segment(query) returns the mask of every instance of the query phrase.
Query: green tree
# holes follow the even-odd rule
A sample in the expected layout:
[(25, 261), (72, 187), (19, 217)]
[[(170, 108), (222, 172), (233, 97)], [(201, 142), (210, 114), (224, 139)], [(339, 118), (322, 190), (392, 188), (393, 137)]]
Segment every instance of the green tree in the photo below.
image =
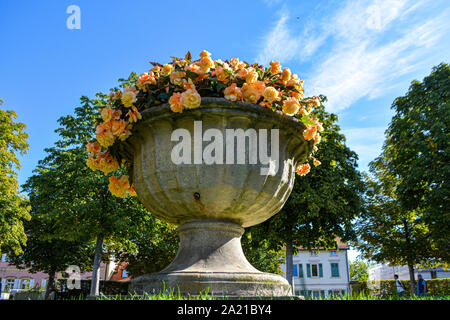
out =
[(351, 262), (350, 261), (349, 268), (350, 276), (351, 280), (362, 281), (367, 281), (368, 279), (368, 269), (371, 265), (367, 262), (361, 259), (357, 259)]
[(263, 272), (273, 273), (278, 274), (282, 272), (282, 264), (285, 263), (285, 254), (283, 250), (273, 249), (267, 240), (253, 240), (251, 232), (246, 231), (242, 238), (242, 243), (243, 251), (246, 257), (251, 264), (257, 269)]
[(112, 250), (119, 248), (130, 252), (135, 250), (135, 245), (129, 240), (134, 233), (146, 233), (145, 227), (150, 215), (137, 199), (132, 197), (122, 198), (114, 197), (108, 189), (108, 177), (101, 173), (91, 171), (86, 165), (87, 154), (86, 149), (87, 142), (93, 140), (96, 120), (98, 116), (98, 107), (106, 105), (106, 96), (98, 93), (96, 99), (91, 100), (86, 97), (81, 97), (81, 106), (76, 108), (74, 115), (62, 116), (58, 121), (60, 126), (56, 131), (60, 137), (53, 147), (46, 149), (47, 156), (39, 162), (33, 176), (29, 178), (23, 189), (28, 192), (33, 210), (33, 215), (40, 219), (47, 220), (55, 226), (54, 230), (50, 233), (41, 236), (45, 239), (60, 239), (68, 241), (77, 241), (87, 238), (95, 242), (95, 251), (93, 265), (93, 274), (91, 288), (91, 295), (99, 295), (99, 277), (101, 258), (105, 248)]
[[(20, 194), (17, 179), (17, 172), (20, 168), (20, 163), (17, 157), (17, 153), (24, 155), (28, 149), (28, 144), (26, 140), (29, 136), (24, 132), (25, 124), (14, 121), (18, 117), (14, 111), (7, 111), (0, 109), (0, 253), (5, 250), (13, 252), (17, 254), (22, 252), (22, 247), (26, 242), (26, 238), (23, 227), (23, 221), (30, 219), (28, 202), (25, 197)], [(4, 103), (0, 98), (0, 107)]]
[(93, 249), (89, 242), (80, 240), (72, 241), (57, 239), (48, 239), (47, 234), (53, 234), (55, 230), (55, 226), (46, 219), (38, 219), (33, 217), (30, 221), (25, 222), (24, 226), (27, 237), (27, 243), (23, 250), (23, 253), (16, 255), (10, 257), (10, 262), (20, 268), (28, 268), (30, 273), (43, 272), (49, 274), (45, 297), (48, 298), (50, 293), (55, 290), (54, 284), (57, 272), (63, 272), (67, 269), (69, 265), (77, 265), (82, 272), (89, 269), (92, 265), (92, 255)]
[(429, 235), (439, 251), (436, 257), (449, 263), (450, 239), (449, 233), (450, 221), (450, 79), (450, 68), (448, 64), (443, 63), (433, 68), (429, 76), (425, 77), (422, 82), (418, 81), (413, 81), (406, 95), (398, 98), (392, 103), (392, 108), (395, 112), (386, 134), (386, 139), (383, 149), (387, 168), (398, 181), (396, 189), (396, 195), (402, 207), (410, 211), (420, 211), (423, 215), (423, 219), (430, 231)]
[[(336, 248), (336, 237), (340, 237), (344, 240), (355, 239), (355, 233), (352, 226), (352, 219), (359, 214), (362, 204), (362, 193), (365, 188), (360, 174), (357, 170), (357, 155), (345, 145), (345, 138), (337, 124), (338, 118), (335, 114), (326, 113), (323, 103), (316, 111), (313, 117), (319, 118), (323, 125), (322, 140), (316, 156), (321, 160), (322, 164), (316, 167), (312, 167), (310, 173), (303, 177), (297, 177), (291, 195), (283, 208), (277, 215), (260, 225), (250, 228), (253, 238), (268, 240), (271, 247), (277, 251), (284, 247), (286, 248), (286, 275), (288, 280), (292, 286), (293, 268), (292, 256), (297, 253), (298, 247), (311, 248)], [(322, 97), (321, 101), (326, 101), (326, 97)]]

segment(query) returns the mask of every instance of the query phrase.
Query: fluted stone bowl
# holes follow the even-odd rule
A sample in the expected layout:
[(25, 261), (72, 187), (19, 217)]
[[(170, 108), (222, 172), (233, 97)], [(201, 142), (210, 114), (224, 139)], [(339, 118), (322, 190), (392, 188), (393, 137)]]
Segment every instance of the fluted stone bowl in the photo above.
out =
[[(312, 148), (312, 142), (305, 141), (302, 135), (305, 125), (295, 119), (254, 104), (229, 101), (223, 98), (207, 98), (202, 98), (201, 107), (177, 113), (172, 112), (167, 104), (147, 109), (141, 114), (143, 118), (135, 127), (132, 135), (128, 140), (128, 150), (133, 166), (131, 179), (134, 183), (139, 198), (150, 212), (161, 219), (173, 224), (180, 225), (193, 220), (210, 219), (222, 219), (234, 222), (243, 227), (247, 227), (261, 223), (277, 213), (283, 206), (292, 190), (295, 177), (295, 168), (297, 164), (304, 161)], [(224, 164), (174, 164), (171, 160), (172, 149), (178, 142), (171, 141), (171, 134), (175, 129), (183, 128), (188, 130), (194, 138), (194, 121), (201, 121), (203, 132), (210, 128), (219, 129), (226, 138), (226, 129), (262, 129), (268, 129), (267, 137), (269, 154), (271, 145), (270, 129), (279, 129), (279, 158), (278, 171), (274, 176), (261, 174), (261, 168), (269, 166), (260, 164), (249, 164), (249, 148), (246, 144), (246, 164), (225, 164), (226, 146), (224, 142)], [(243, 151), (238, 149), (235, 141), (235, 154)], [(202, 142), (204, 147), (211, 142)], [(192, 154), (194, 149), (192, 141)]]
[[(250, 103), (232, 102), (222, 98), (202, 98), (201, 107), (177, 113), (172, 112), (167, 104), (149, 108), (142, 112), (143, 119), (133, 128), (133, 132), (121, 151), (132, 164), (130, 176), (140, 200), (150, 212), (161, 219), (179, 226), (180, 248), (173, 262), (159, 273), (141, 276), (131, 281), (130, 290), (137, 293), (150, 292), (159, 292), (166, 289), (174, 289), (182, 294), (194, 295), (206, 290), (216, 295), (232, 296), (282, 296), (291, 294), (290, 286), (284, 278), (278, 275), (260, 272), (248, 262), (242, 250), (240, 240), (245, 228), (265, 221), (280, 210), (290, 195), (295, 179), (295, 168), (297, 164), (303, 162), (311, 151), (314, 144), (303, 139), (304, 124), (290, 117)], [(223, 164), (205, 164), (200, 157), (200, 163), (194, 164), (194, 140), (191, 141), (191, 164), (175, 164), (171, 159), (172, 150), (179, 141), (171, 141), (172, 133), (177, 129), (186, 129), (192, 138), (196, 135), (194, 128), (195, 121), (201, 121), (203, 134), (207, 129), (217, 129), (223, 136)], [(267, 151), (272, 149), (271, 130), (279, 129), (279, 157), (278, 170), (273, 174), (261, 174), (268, 165), (257, 162), (250, 165), (250, 158), (257, 150), (249, 150), (249, 143), (243, 150), (234, 145), (234, 163), (226, 164), (227, 143), (226, 138), (226, 129), (255, 129), (258, 134), (260, 129), (267, 129)], [(245, 163), (237, 164), (237, 155), (245, 155)], [(202, 150), (211, 142), (202, 143)]]

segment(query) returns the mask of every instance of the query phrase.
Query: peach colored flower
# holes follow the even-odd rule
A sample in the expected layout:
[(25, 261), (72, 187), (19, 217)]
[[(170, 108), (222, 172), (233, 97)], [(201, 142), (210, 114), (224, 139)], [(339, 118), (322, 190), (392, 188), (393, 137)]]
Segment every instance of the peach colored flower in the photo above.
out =
[(128, 123), (118, 137), (118, 138), (122, 141), (126, 140), (131, 134), (132, 124), (130, 123)]
[(201, 98), (197, 91), (195, 90), (189, 89), (187, 90), (181, 94), (181, 102), (185, 109), (191, 109), (199, 107), (201, 103)]
[(204, 72), (209, 72), (211, 68), (215, 66), (214, 63), (214, 62), (209, 56), (205, 56), (203, 57), (202, 57), (199, 63), (200, 69)]
[(129, 87), (125, 88), (122, 95), (121, 100), (125, 107), (130, 107), (134, 104), (133, 103), (137, 101), (137, 94), (138, 92), (133, 85)]
[(281, 73), (281, 66), (279, 62), (280, 61), (271, 61), (270, 63), (272, 75), (273, 74)]
[(139, 89), (144, 91), (145, 92), (147, 91), (148, 85), (156, 84), (156, 80), (153, 72), (149, 72), (151, 73), (144, 73), (140, 75), (137, 81), (137, 85)]
[(131, 123), (136, 122), (142, 118), (142, 117), (138, 110), (133, 106), (129, 112), (128, 111), (129, 120), (127, 120)]
[(231, 76), (223, 67), (219, 66), (215, 68), (214, 74), (217, 76), (217, 80), (221, 82), (226, 84), (231, 80)]
[(321, 141), (321, 137), (319, 133), (316, 133), (313, 138), (314, 140), (314, 142), (315, 144), (319, 144)]
[(171, 64), (164, 64), (162, 68), (161, 73), (163, 76), (167, 76), (171, 74), (173, 72), (174, 68), (175, 67)]
[(287, 115), (292, 116), (296, 114), (299, 110), (300, 109), (300, 105), (298, 100), (292, 97), (290, 97), (283, 101), (282, 111)]
[(258, 79), (258, 74), (254, 68), (251, 67), (247, 69), (248, 74), (247, 74), (246, 78), (245, 76), (246, 83), (252, 83), (257, 81)]
[(93, 171), (96, 171), (98, 168), (97, 161), (91, 156), (90, 155), (86, 161), (86, 165)]
[(124, 120), (120, 119), (118, 120), (112, 120), (111, 123), (111, 130), (114, 136), (119, 136), (122, 134), (126, 127), (126, 123)]
[(206, 57), (210, 57), (211, 53), (205, 50), (204, 50), (200, 53), (200, 57), (202, 58)]
[(111, 107), (105, 107), (107, 108), (103, 108), (101, 112), (101, 115), (104, 122), (107, 122), (111, 120), (113, 116), (113, 109), (109, 108)]
[(304, 139), (308, 141), (313, 139), (316, 133), (317, 133), (317, 129), (316, 126), (313, 126), (306, 124), (306, 129), (304, 130), (303, 135)]
[(181, 86), (183, 82), (182, 79), (187, 74), (183, 71), (173, 71), (170, 75), (170, 82), (174, 84), (179, 85)]
[(186, 90), (191, 89), (196, 90), (195, 84), (193, 83), (191, 78), (187, 79), (189, 80), (183, 79), (183, 88)]
[(267, 101), (271, 102), (280, 100), (279, 93), (274, 87), (266, 87), (263, 93), (264, 99)]
[(121, 110), (117, 109), (115, 109), (114, 111), (113, 109), (112, 118), (113, 119), (117, 120), (121, 118), (122, 113)]
[(171, 110), (174, 112), (182, 112), (184, 108), (183, 104), (181, 102), (181, 93), (173, 93), (168, 102), (169, 102)]
[(94, 142), (89, 142), (86, 147), (87, 147), (87, 151), (93, 156), (97, 154), (101, 151), (101, 145), (96, 141), (92, 141)]
[(298, 165), (296, 171), (298, 175), (303, 176), (304, 176), (310, 172), (310, 166), (307, 162), (306, 164), (302, 164)]
[(246, 78), (249, 73), (247, 68), (241, 68), (237, 74), (236, 73), (236, 77), (241, 78)]
[(236, 100), (242, 101), (242, 92), (241, 88), (237, 87), (237, 85), (236, 83), (232, 83), (231, 85), (227, 87), (224, 91), (224, 95), (225, 99), (232, 101), (238, 101)]
[(110, 191), (114, 196), (119, 197), (125, 197), (130, 187), (128, 179), (126, 176), (122, 176), (118, 178), (114, 176), (110, 176), (112, 177), (109, 177), (109, 184), (108, 186)]
[(316, 167), (322, 164), (321, 163), (319, 160), (318, 160), (314, 158), (313, 161), (314, 166)]
[(111, 130), (111, 124), (109, 123), (101, 123), (97, 126), (96, 131), (96, 138), (100, 145), (106, 148), (110, 147), (114, 142), (115, 138)]
[(155, 66), (151, 69), (149, 70), (152, 72), (156, 75), (159, 75), (162, 70), (163, 69), (159, 66), (157, 65)]
[(272, 107), (272, 102), (263, 101), (258, 104), (261, 105), (263, 107), (265, 107), (271, 109)]
[(243, 97), (246, 102), (255, 103), (260, 99), (261, 95), (261, 89), (258, 87), (254, 85), (248, 83), (244, 83), (243, 87), (242, 88)]
[(128, 190), (129, 195), (132, 196), (137, 196), (137, 194), (135, 190), (134, 184), (132, 184)]
[(97, 168), (101, 171), (106, 175), (111, 172), (115, 171), (119, 169), (119, 165), (117, 160), (107, 151), (104, 152), (98, 155), (97, 160)]
[(233, 58), (230, 60), (230, 64), (234, 67), (236, 68), (239, 64), (239, 58)]
[(287, 82), (290, 79), (291, 73), (290, 69), (286, 67), (286, 68), (283, 69), (282, 73), (281, 78), (283, 82)]

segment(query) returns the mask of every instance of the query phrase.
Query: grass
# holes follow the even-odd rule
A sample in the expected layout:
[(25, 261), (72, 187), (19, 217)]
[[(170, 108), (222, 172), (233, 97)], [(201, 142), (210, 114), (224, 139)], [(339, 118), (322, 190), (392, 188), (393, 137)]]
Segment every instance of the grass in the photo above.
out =
[(450, 295), (430, 296), (411, 296), (407, 295), (403, 296), (381, 296), (373, 295), (362, 292), (358, 293), (353, 292), (340, 296), (329, 297), (321, 298), (307, 298), (307, 300), (450, 300)]

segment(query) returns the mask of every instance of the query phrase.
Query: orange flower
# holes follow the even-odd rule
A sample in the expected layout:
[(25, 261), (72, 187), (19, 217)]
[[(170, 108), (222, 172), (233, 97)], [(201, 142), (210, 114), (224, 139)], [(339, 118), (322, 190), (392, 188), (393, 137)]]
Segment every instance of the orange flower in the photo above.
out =
[(89, 142), (86, 147), (87, 147), (87, 151), (93, 156), (97, 154), (101, 151), (101, 147), (99, 143), (96, 141), (92, 141), (94, 142)]
[(219, 66), (215, 69), (215, 70), (214, 74), (217, 76), (217, 80), (225, 84), (229, 82), (231, 78), (231, 76), (223, 67)]
[(232, 83), (231, 85), (227, 87), (224, 91), (224, 95), (225, 99), (232, 101), (236, 101), (238, 100), (242, 101), (242, 93), (241, 88), (237, 87), (237, 85), (236, 83)]
[(109, 108), (111, 107), (105, 107), (107, 108), (103, 108), (101, 112), (101, 115), (104, 122), (107, 122), (111, 120), (113, 115), (113, 109)]
[(91, 156), (90, 155), (86, 161), (86, 165), (93, 171), (96, 171), (98, 169), (98, 165), (96, 160)]
[(191, 109), (199, 107), (201, 103), (201, 98), (197, 91), (195, 90), (189, 89), (187, 90), (181, 94), (181, 102), (184, 108), (189, 109)]
[(257, 81), (258, 79), (258, 75), (255, 69), (251, 67), (247, 69), (247, 74), (245, 78), (247, 84), (248, 82), (249, 84)]
[(314, 138), (315, 134), (317, 133), (317, 129), (316, 126), (307, 125), (306, 123), (306, 129), (304, 130), (303, 135), (304, 139), (308, 141)]
[(287, 82), (290, 78), (291, 74), (291, 72), (289, 68), (284, 68), (282, 72), (282, 73), (281, 77), (283, 82)]
[(163, 76), (167, 76), (171, 74), (174, 69), (174, 66), (171, 64), (164, 64), (162, 68), (161, 73)]
[(96, 131), (96, 138), (100, 145), (106, 148), (110, 147), (114, 142), (115, 138), (111, 130), (111, 124), (109, 123), (101, 123), (97, 126)]
[(234, 67), (236, 68), (239, 64), (239, 58), (233, 58), (230, 60), (230, 64)]
[(156, 84), (156, 80), (152, 71), (150, 74), (146, 73), (141, 74), (137, 81), (137, 85), (139, 89), (144, 91), (145, 92), (147, 91), (148, 85), (155, 84)]
[(199, 65), (202, 71), (205, 72), (209, 72), (209, 71), (213, 66), (214, 68), (214, 62), (209, 56), (206, 56), (202, 57), (199, 63)]
[(154, 66), (151, 70), (150, 68), (150, 71), (157, 75), (159, 75), (159, 73), (160, 73), (162, 69), (161, 67), (157, 65), (158, 66)]
[(316, 133), (314, 136), (314, 142), (315, 144), (319, 144), (321, 141), (321, 137), (319, 133)]
[(303, 176), (304, 176), (310, 172), (310, 166), (307, 162), (306, 164), (302, 164), (298, 165), (296, 171), (298, 175)]
[(169, 102), (171, 110), (174, 112), (182, 112), (184, 108), (183, 104), (181, 102), (181, 93), (173, 93), (168, 102)]
[(129, 195), (132, 196), (137, 196), (134, 185), (133, 183), (128, 190)]
[(136, 122), (142, 118), (142, 117), (138, 110), (133, 106), (131, 110), (128, 112), (129, 120), (127, 120), (131, 123)]
[(110, 176), (112, 177), (109, 177), (109, 184), (108, 186), (110, 191), (114, 196), (119, 197), (125, 197), (130, 187), (128, 179), (126, 176), (122, 176), (118, 178), (114, 176)]
[(196, 90), (195, 84), (191, 81), (193, 80), (189, 78), (188, 80), (183, 79), (183, 88), (186, 90), (190, 89), (195, 90)]
[(237, 74), (236, 73), (236, 77), (241, 78), (246, 78), (249, 73), (247, 68), (241, 68)]
[(265, 100), (271, 102), (280, 100), (279, 93), (274, 87), (268, 87), (264, 89), (263, 95)]
[(200, 53), (200, 57), (202, 58), (206, 57), (210, 57), (211, 53), (205, 50), (204, 50)]
[(130, 87), (125, 88), (122, 95), (121, 100), (125, 107), (131, 107), (134, 102), (136, 102), (137, 98), (136, 97), (138, 92), (134, 86), (130, 86)]
[(118, 120), (112, 120), (111, 123), (111, 130), (114, 136), (119, 136), (122, 134), (126, 127), (126, 123), (124, 120), (120, 119)]
[(107, 151), (104, 152), (98, 155), (97, 162), (97, 169), (101, 171), (106, 175), (111, 172), (115, 171), (119, 169), (119, 165), (117, 160)]
[(281, 73), (281, 66), (279, 62), (280, 61), (271, 61), (270, 63), (272, 75), (273, 74)]
[(313, 162), (314, 166), (316, 167), (322, 164), (321, 163), (321, 162), (315, 158), (314, 157)]
[(296, 99), (292, 97), (290, 97), (283, 101), (282, 111), (283, 111), (286, 115), (293, 116), (299, 111), (300, 107), (299, 101)]
[(182, 85), (182, 78), (185, 77), (186, 73), (183, 71), (173, 71), (170, 75), (170, 82), (177, 85)]
[(261, 95), (261, 89), (258, 87), (254, 85), (246, 83), (245, 82), (242, 88), (242, 91), (244, 99), (246, 102), (255, 103), (260, 99)]
[(131, 134), (132, 124), (130, 123), (128, 123), (118, 137), (118, 138), (122, 141), (126, 140)]

